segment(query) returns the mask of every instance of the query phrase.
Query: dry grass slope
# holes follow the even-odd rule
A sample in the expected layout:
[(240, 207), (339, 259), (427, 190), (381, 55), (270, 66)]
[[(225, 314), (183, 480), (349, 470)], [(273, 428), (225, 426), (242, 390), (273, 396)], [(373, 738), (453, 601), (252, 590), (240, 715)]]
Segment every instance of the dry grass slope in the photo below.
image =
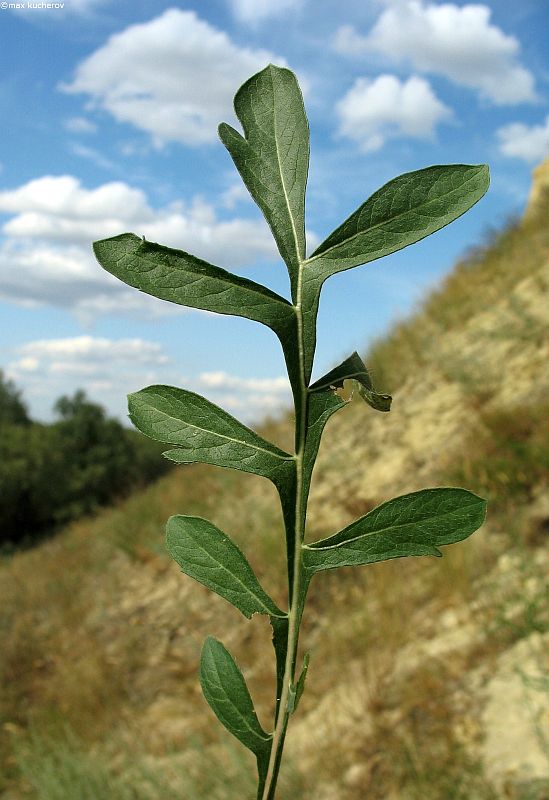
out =
[[(545, 545), (549, 528), (549, 339), (547, 321), (549, 290), (549, 201), (542, 195), (535, 210), (468, 256), (414, 316), (373, 347), (368, 360), (383, 387), (394, 392), (393, 413), (381, 416), (354, 402), (330, 423), (315, 474), (311, 500), (310, 536), (326, 535), (387, 497), (429, 485), (459, 484), (486, 494), (490, 501), (489, 523), (469, 541), (448, 550), (444, 560), (412, 559), (322, 575), (313, 586), (302, 648), (312, 650), (308, 687), (290, 733), (280, 798), (370, 800), (543, 800), (549, 792), (548, 626), (545, 578), (549, 561)], [(181, 468), (122, 505), (70, 526), (62, 535), (0, 564), (1, 649), (0, 670), (1, 796), (9, 800), (155, 800), (252, 798), (252, 765), (245, 750), (230, 742), (201, 699), (197, 678), (199, 651), (207, 633), (221, 637), (242, 667), (262, 718), (269, 714), (273, 687), (268, 627), (262, 618), (246, 622), (229, 606), (180, 574), (163, 551), (163, 525), (168, 514), (182, 512), (208, 517), (238, 541), (269, 591), (284, 603), (279, 514), (274, 489), (260, 478), (203, 467)], [(282, 422), (265, 433), (283, 445), (290, 430)]]

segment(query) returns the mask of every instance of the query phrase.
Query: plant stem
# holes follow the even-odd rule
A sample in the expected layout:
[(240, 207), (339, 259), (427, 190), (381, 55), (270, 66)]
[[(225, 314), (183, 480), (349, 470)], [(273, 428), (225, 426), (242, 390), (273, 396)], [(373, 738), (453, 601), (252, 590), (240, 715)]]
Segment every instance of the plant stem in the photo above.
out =
[(297, 348), (298, 352), (300, 381), (294, 397), (295, 409), (296, 440), (295, 445), (296, 473), (294, 535), (293, 574), (289, 576), (289, 590), (290, 598), (287, 649), (283, 681), (278, 714), (274, 731), (268, 768), (263, 792), (262, 800), (274, 800), (278, 776), (289, 717), (288, 705), (290, 687), (294, 685), (299, 633), (304, 601), (302, 586), (303, 572), (301, 563), (306, 514), (307, 498), (304, 488), (304, 458), (307, 430), (308, 389), (305, 377), (305, 361), (303, 331), (303, 319), (301, 303), (302, 279), (302, 268), (300, 264), (295, 308), (297, 319)]

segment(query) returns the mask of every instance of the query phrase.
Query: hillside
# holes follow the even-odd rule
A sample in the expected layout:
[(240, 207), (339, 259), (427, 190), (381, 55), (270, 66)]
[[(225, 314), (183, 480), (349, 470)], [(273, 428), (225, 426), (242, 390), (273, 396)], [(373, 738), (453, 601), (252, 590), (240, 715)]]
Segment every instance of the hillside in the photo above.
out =
[[(414, 315), (373, 346), (367, 360), (380, 388), (394, 392), (392, 413), (380, 416), (355, 401), (329, 423), (312, 484), (310, 537), (328, 534), (388, 497), (430, 485), (463, 485), (489, 498), (489, 522), (468, 541), (447, 550), (443, 560), (409, 559), (325, 574), (312, 588), (302, 645), (312, 653), (307, 690), (290, 730), (279, 798), (311, 800), (541, 800), (549, 797), (548, 607), (545, 586), (548, 567), (549, 495), (549, 226), (549, 161), (539, 173), (527, 214), (466, 257)], [(210, 633), (223, 639), (244, 671), (261, 717), (269, 712), (273, 686), (268, 626), (263, 618), (244, 622), (236, 610), (180, 574), (163, 551), (163, 525), (169, 513), (206, 515), (239, 542), (268, 591), (283, 603), (279, 513), (274, 488), (257, 477), (200, 466), (178, 470), (115, 508), (75, 524), (58, 537), (1, 563), (0, 599), (2, 623), (0, 726), (2, 736), (0, 794), (7, 800), (131, 800), (242, 800), (253, 795), (253, 769), (247, 753), (222, 730), (201, 697), (196, 668), (203, 639)], [(284, 445), (290, 432), (284, 423), (271, 424), (265, 434)]]

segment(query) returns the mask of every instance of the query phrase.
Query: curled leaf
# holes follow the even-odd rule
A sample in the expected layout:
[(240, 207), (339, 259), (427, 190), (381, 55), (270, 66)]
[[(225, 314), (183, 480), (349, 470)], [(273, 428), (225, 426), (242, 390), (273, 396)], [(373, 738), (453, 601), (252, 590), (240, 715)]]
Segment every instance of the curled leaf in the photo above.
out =
[(390, 410), (392, 399), (390, 395), (379, 393), (375, 391), (367, 369), (357, 352), (355, 352), (309, 387), (309, 392), (316, 392), (343, 387), (345, 380), (355, 380), (360, 396), (374, 409), (385, 412)]

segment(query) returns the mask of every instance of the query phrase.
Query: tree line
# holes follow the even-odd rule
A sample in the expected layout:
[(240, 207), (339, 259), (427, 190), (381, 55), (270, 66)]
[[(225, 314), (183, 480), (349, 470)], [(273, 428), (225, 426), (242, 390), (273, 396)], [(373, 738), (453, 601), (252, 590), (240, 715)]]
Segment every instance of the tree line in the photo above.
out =
[(163, 447), (132, 430), (125, 428), (117, 419), (109, 417), (102, 406), (90, 401), (81, 389), (73, 395), (60, 397), (54, 404), (55, 419), (50, 425), (32, 420), (20, 390), (0, 372), (0, 549), (7, 550), (31, 544), (59, 527), (127, 494), (133, 489), (157, 478), (171, 466), (161, 455)]

